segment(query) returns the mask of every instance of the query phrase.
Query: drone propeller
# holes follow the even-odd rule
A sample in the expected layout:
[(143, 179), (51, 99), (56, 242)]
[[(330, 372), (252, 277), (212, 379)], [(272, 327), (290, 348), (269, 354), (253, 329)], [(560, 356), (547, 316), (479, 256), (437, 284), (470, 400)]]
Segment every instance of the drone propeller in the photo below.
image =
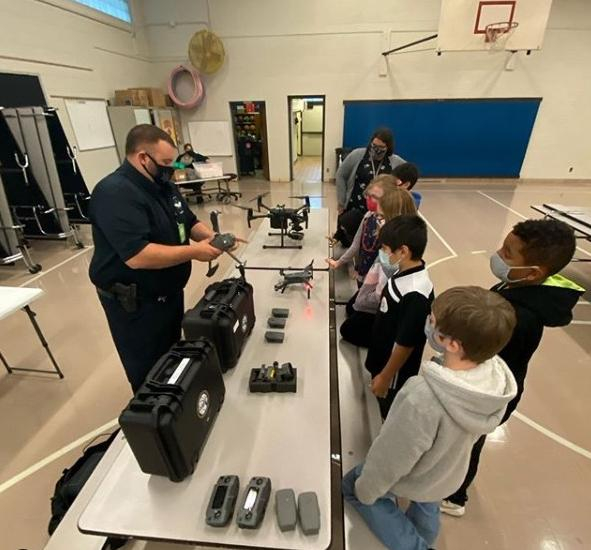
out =
[(230, 206), (241, 209), (247, 211), (253, 210), (252, 209), (252, 207), (247, 207), (242, 205), (236, 204), (230, 204)]
[(304, 200), (307, 198), (309, 199), (326, 198), (326, 196), (322, 195), (299, 195), (297, 196), (289, 196), (289, 198)]
[(249, 200), (251, 201), (248, 202), (254, 202), (259, 200), (269, 195), (271, 191), (267, 191), (267, 192), (260, 194)]

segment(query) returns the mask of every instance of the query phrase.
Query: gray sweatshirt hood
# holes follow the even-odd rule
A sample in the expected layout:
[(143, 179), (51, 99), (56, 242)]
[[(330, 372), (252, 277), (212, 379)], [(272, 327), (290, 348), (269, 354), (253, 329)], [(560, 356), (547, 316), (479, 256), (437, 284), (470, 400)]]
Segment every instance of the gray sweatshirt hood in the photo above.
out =
[(498, 425), (501, 420), (508, 402), (516, 395), (517, 387), (515, 380), (505, 362), (497, 355), (469, 371), (454, 371), (444, 367), (435, 361), (427, 361), (423, 363), (421, 373), (441, 406), (457, 425), (466, 431), (479, 436), (483, 434), (492, 432)]

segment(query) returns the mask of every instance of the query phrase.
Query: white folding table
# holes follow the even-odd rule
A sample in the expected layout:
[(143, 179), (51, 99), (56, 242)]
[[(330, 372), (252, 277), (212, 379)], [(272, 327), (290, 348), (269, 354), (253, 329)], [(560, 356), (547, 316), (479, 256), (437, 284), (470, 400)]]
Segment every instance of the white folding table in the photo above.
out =
[[(575, 237), (591, 242), (591, 207), (568, 206), (559, 204), (544, 204), (542, 205), (531, 205), (532, 209), (544, 215), (544, 217), (564, 222), (572, 228), (575, 232)], [(590, 258), (573, 258), (572, 261), (581, 262), (591, 262)]]
[(327, 238), (329, 223), (329, 213), (327, 208), (311, 209), (309, 216), (309, 228), (303, 230), (303, 239), (299, 241), (292, 241), (288, 238), (285, 240), (302, 245), (302, 249), (288, 248), (263, 248), (267, 245), (278, 245), (280, 237), (271, 229), (269, 219), (263, 219), (255, 232), (249, 236), (249, 244), (242, 250), (238, 250), (238, 257), (246, 263), (247, 268), (254, 269), (272, 268), (270, 269), (289, 268), (299, 269), (306, 266), (313, 260), (315, 269), (323, 270), (327, 269), (326, 259), (329, 255), (329, 242)]
[[(271, 270), (253, 269), (246, 272), (247, 280), (254, 286), (256, 324), (236, 367), (224, 375), (227, 396), (193, 475), (178, 484), (165, 478), (142, 473), (128, 445), (122, 447), (79, 518), (78, 527), (82, 533), (233, 548), (263, 547), (268, 549), (317, 550), (343, 548), (343, 518), (341, 493), (340, 438), (334, 309), (331, 297), (333, 278), (326, 270), (315, 274), (315, 286), (309, 300), (304, 290), (295, 286), (287, 288), (283, 295), (273, 290), (279, 273)], [(283, 534), (276, 524), (273, 495), (261, 528), (254, 531), (240, 530), (234, 521), (226, 528), (218, 529), (207, 526), (204, 520), (209, 497), (218, 476), (235, 473), (241, 479), (241, 494), (252, 476), (269, 476), (274, 490), (291, 487), (297, 493), (312, 491), (317, 492), (321, 514), (321, 531), (317, 536), (305, 537), (300, 529)], [(241, 256), (265, 267), (274, 264), (308, 263), (309, 253), (314, 250), (324, 258), (327, 252), (328, 211), (314, 211), (317, 225), (315, 232), (323, 245), (311, 242), (310, 249), (264, 251), (259, 247), (261, 235), (265, 238), (267, 227), (262, 223)], [(251, 394), (248, 389), (250, 369), (274, 362), (291, 362), (298, 370), (298, 387), (296, 394)], [(275, 307), (290, 308), (283, 344), (266, 343), (267, 319)]]
[[(237, 201), (242, 195), (240, 192), (231, 190), (230, 183), (236, 177), (232, 175), (224, 175), (219, 177), (203, 178), (199, 178), (174, 182), (179, 189), (188, 188), (192, 191), (186, 196), (192, 196), (201, 197), (205, 195), (210, 196), (214, 193), (216, 194), (216, 199), (227, 204), (231, 202), (232, 198)], [(207, 189), (203, 189), (202, 186), (208, 183), (214, 183), (217, 187)]]
[(38, 288), (14, 287), (10, 287), (0, 286), (0, 321), (18, 310), (23, 310), (27, 315), (53, 366), (53, 370), (46, 370), (17, 367), (10, 367), (2, 353), (0, 351), (0, 359), (9, 374), (16, 371), (31, 372), (54, 374), (58, 375), (60, 379), (64, 377), (36, 320), (36, 313), (31, 310), (30, 304), (42, 296), (44, 291)]

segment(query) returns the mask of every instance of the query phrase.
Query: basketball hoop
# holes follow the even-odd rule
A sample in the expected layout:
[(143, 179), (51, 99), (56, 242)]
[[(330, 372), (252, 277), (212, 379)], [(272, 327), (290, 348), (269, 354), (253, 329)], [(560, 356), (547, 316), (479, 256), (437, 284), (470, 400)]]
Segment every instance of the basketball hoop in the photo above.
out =
[(487, 24), (485, 28), (485, 42), (494, 48), (496, 44), (501, 42), (501, 37), (505, 39), (519, 26), (519, 23), (514, 21), (504, 21), (495, 23)]

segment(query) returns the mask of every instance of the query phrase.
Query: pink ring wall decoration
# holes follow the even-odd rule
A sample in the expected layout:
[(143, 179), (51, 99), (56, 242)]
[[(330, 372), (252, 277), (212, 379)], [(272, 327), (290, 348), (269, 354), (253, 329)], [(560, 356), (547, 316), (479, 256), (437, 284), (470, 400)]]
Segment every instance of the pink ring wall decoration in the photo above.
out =
[[(198, 72), (194, 69), (179, 65), (173, 69), (170, 75), (168, 85), (168, 92), (170, 97), (174, 104), (183, 109), (191, 109), (197, 107), (202, 101), (205, 95), (205, 90)], [(175, 81), (178, 75), (185, 72), (189, 74), (193, 81), (194, 87), (194, 91), (192, 96), (188, 101), (183, 101), (178, 98), (175, 93)]]

